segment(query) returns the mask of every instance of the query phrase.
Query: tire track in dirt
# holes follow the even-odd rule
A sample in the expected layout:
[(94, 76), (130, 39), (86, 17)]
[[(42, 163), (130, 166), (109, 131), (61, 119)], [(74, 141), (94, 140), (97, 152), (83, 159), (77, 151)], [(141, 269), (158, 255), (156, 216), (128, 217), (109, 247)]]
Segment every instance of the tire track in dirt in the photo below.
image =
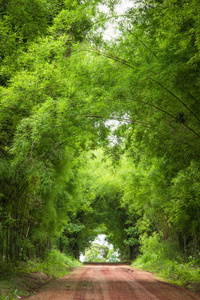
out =
[[(129, 277), (131, 286), (134, 288), (133, 284), (138, 283), (138, 286), (143, 290), (144, 290), (148, 291), (151, 295), (151, 297), (154, 296), (152, 299), (158, 299), (162, 300), (163, 299), (168, 300), (177, 299), (175, 300), (190, 299), (200, 299), (200, 297), (194, 294), (183, 288), (164, 282), (160, 281), (152, 274), (148, 272), (145, 272), (137, 270), (122, 268), (122, 272), (123, 271), (131, 270), (131, 273), (127, 273), (127, 277)], [(152, 298), (146, 298), (150, 300)], [(141, 299), (147, 299), (143, 298)]]
[[(143, 287), (135, 280), (133, 282), (133, 278), (128, 276), (128, 267), (124, 268), (120, 267), (122, 268), (117, 268), (113, 273), (110, 269), (109, 271), (108, 269), (109, 273), (106, 278), (109, 278), (109, 290), (110, 294), (108, 299), (128, 299), (126, 300), (132, 299), (136, 299), (140, 300), (144, 299), (155, 300), (159, 299), (157, 298), (151, 293)], [(107, 270), (102, 270), (102, 271), (106, 277)]]
[(200, 300), (199, 296), (183, 288), (179, 287), (160, 281), (151, 273), (137, 270), (127, 266), (121, 265), (117, 266), (99, 265), (88, 265), (76, 269), (72, 274), (64, 277), (51, 283), (45, 287), (42, 288), (38, 294), (28, 298), (31, 300), (95, 300), (169, 300)]
[(101, 287), (101, 278), (98, 269), (90, 268), (83, 274), (85, 275), (81, 276), (79, 284), (77, 286), (77, 291), (73, 299), (107, 299), (105, 298), (104, 298), (103, 291)]

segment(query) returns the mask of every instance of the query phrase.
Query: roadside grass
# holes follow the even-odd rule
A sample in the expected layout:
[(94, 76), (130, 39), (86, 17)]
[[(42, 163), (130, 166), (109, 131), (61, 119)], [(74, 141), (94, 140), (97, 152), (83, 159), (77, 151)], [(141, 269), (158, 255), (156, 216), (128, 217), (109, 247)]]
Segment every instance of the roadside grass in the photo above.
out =
[(174, 260), (173, 261), (165, 259), (166, 260), (160, 259), (155, 255), (150, 256), (152, 257), (145, 255), (141, 255), (137, 260), (133, 262), (132, 267), (135, 267), (142, 270), (149, 271), (166, 280), (171, 283), (181, 286), (185, 287), (195, 292), (199, 292), (200, 290), (200, 268), (198, 267), (193, 266), (189, 263), (180, 263)]
[(141, 255), (135, 260), (131, 266), (142, 270), (149, 271), (153, 273), (159, 277), (169, 282), (189, 289), (194, 292), (200, 292), (200, 262), (196, 260), (191, 256), (188, 258), (188, 262), (185, 262), (183, 257), (177, 249), (179, 248), (170, 241), (165, 242), (161, 242), (158, 236), (156, 235), (150, 237), (146, 237), (141, 240)]
[(16, 266), (2, 262), (0, 262), (0, 300), (13, 300), (18, 299), (23, 296), (27, 297), (35, 292), (34, 291), (50, 281), (61, 277), (67, 275), (73, 268), (81, 265), (81, 263), (76, 260), (72, 257), (67, 256), (57, 250), (52, 250), (47, 256), (45, 260), (43, 261), (35, 259), (36, 260), (30, 260), (25, 262), (21, 262)]
[(11, 300), (16, 299), (17, 295), (17, 285), (11, 279), (17, 276), (17, 272), (13, 266), (12, 264), (7, 264), (3, 262), (1, 262), (0, 265), (0, 300)]
[(54, 278), (59, 278), (68, 274), (70, 270), (81, 265), (81, 263), (73, 258), (64, 254), (57, 250), (52, 250), (47, 256), (45, 260), (46, 261), (36, 260), (30, 260), (25, 263), (27, 264), (21, 263), (18, 267), (18, 271), (23, 272), (29, 273), (42, 272), (48, 276)]

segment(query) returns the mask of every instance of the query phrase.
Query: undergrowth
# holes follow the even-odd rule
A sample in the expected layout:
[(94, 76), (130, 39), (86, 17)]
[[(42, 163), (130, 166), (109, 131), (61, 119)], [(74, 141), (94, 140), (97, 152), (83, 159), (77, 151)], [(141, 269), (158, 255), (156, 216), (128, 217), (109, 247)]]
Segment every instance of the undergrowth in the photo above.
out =
[(51, 250), (53, 251), (49, 252), (45, 260), (44, 261), (38, 260), (31, 260), (27, 262), (25, 266), (21, 265), (18, 268), (21, 272), (26, 271), (27, 273), (40, 272), (38, 271), (43, 272), (47, 275), (51, 277), (58, 278), (63, 276), (67, 274), (72, 269), (81, 265), (81, 263), (73, 258), (64, 254), (57, 250)]
[[(45, 260), (31, 260), (24, 262), (19, 262), (17, 266), (13, 266), (12, 264), (8, 264), (4, 262), (0, 262), (0, 300), (12, 300), (19, 299), (19, 296), (28, 296), (30, 293), (30, 283), (26, 282), (24, 275), (31, 275), (33, 273), (41, 272), (47, 275), (47, 279), (49, 280), (62, 277), (69, 273), (73, 268), (81, 265), (81, 263), (76, 260), (72, 257), (66, 255), (57, 250), (53, 250), (49, 252)], [(43, 282), (41, 279), (41, 283)]]
[(163, 242), (157, 234), (152, 235), (154, 236), (149, 237), (143, 236), (141, 239), (141, 255), (133, 262), (132, 266), (143, 270), (152, 272), (160, 277), (165, 279), (169, 282), (173, 283), (177, 285), (185, 287), (197, 293), (200, 289), (200, 267), (199, 262), (190, 256), (186, 263), (181, 253), (177, 249), (179, 247), (170, 241)]

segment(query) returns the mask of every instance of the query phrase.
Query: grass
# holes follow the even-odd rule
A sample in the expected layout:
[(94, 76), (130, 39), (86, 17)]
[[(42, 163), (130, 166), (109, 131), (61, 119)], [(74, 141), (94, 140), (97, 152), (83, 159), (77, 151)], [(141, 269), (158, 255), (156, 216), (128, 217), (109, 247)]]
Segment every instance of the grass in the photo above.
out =
[[(26, 273), (31, 273), (38, 272), (42, 271), (43, 272), (47, 275), (54, 278), (59, 278), (68, 274), (70, 270), (81, 265), (81, 263), (76, 260), (72, 257), (67, 256), (63, 253), (57, 250), (52, 250), (47, 256), (45, 261), (37, 260), (31, 260), (26, 263), (26, 266), (22, 266), (21, 272), (22, 271), (26, 270)], [(20, 266), (17, 268), (20, 269)]]
[(132, 266), (142, 270), (149, 271), (155, 274), (159, 277), (164, 279), (169, 282), (189, 289), (194, 292), (200, 292), (200, 265), (191, 257), (189, 257), (188, 262), (185, 262), (182, 256), (178, 250), (177, 245), (169, 242), (164, 243), (159, 240), (158, 236), (153, 236), (148, 238), (144, 238), (142, 241), (141, 252), (143, 253), (133, 262)]
[(81, 263), (71, 257), (65, 255), (57, 250), (52, 250), (47, 256), (45, 261), (37, 260), (31, 260), (24, 262), (19, 263), (17, 267), (14, 267), (13, 265), (0, 262), (0, 300), (12, 300), (19, 299), (18, 296), (24, 296), (26, 297), (33, 293), (34, 291), (52, 279), (59, 278), (69, 273), (73, 268), (81, 265)]
[(155, 256), (146, 258), (148, 257), (146, 255), (138, 258), (132, 265), (132, 267), (135, 267), (142, 270), (149, 271), (153, 273), (162, 278), (166, 279), (167, 281), (177, 285), (185, 287), (197, 293), (200, 289), (200, 267), (196, 268), (187, 263), (180, 263), (174, 260), (162, 259), (158, 259), (160, 258), (155, 259)]

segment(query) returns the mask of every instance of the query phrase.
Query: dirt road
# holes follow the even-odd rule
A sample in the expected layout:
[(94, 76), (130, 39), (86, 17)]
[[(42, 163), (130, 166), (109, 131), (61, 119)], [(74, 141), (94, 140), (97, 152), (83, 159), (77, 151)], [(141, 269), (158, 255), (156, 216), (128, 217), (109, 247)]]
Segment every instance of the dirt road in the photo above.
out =
[(192, 299), (199, 300), (200, 297), (182, 288), (157, 280), (155, 276), (150, 273), (132, 269), (131, 267), (122, 265), (115, 266), (101, 265), (87, 265), (76, 269), (71, 275), (70, 275), (53, 282), (47, 286), (42, 288), (38, 294), (30, 297), (30, 300), (64, 300), (68, 299), (73, 300), (127, 300), (185, 300), (190, 300)]

